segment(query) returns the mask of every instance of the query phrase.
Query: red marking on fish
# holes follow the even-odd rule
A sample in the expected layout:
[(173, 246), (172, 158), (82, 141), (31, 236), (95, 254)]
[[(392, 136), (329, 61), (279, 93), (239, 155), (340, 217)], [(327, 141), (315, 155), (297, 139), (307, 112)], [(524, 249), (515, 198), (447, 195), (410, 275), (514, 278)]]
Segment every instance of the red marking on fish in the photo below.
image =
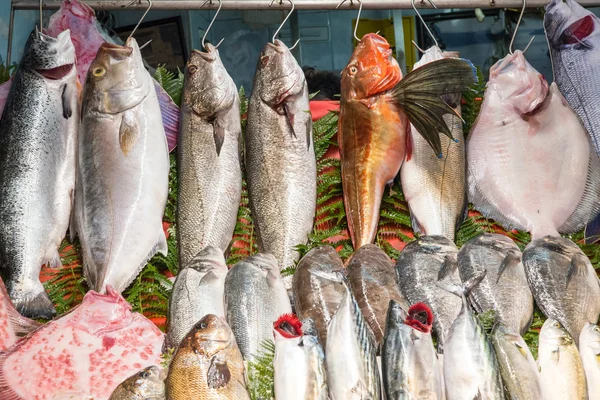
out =
[(287, 338), (294, 338), (302, 336), (302, 324), (299, 320), (295, 314), (282, 314), (274, 324), (274, 328), (282, 337)]
[(405, 321), (405, 324), (408, 325), (417, 330), (424, 333), (428, 333), (431, 332), (432, 325), (433, 321), (433, 314), (430, 308), (424, 303), (416, 303), (410, 307), (408, 311), (408, 315)]

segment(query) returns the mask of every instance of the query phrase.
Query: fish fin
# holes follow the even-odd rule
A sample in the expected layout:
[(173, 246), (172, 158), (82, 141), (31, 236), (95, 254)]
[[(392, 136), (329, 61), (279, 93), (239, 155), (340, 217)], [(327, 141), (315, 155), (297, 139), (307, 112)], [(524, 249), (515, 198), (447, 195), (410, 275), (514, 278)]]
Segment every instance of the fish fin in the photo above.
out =
[(451, 274), (454, 270), (455, 272), (458, 268), (457, 254), (447, 254), (444, 259), (444, 261), (439, 271), (437, 281), (441, 281)]
[(296, 132), (295, 132), (294, 128), (295, 116), (293, 112), (289, 106), (286, 102), (283, 106), (283, 108), (286, 118), (291, 129), (292, 137), (297, 138)]
[(127, 111), (122, 114), (122, 117), (119, 132), (119, 140), (121, 151), (126, 157), (132, 149), (138, 137), (138, 126), (136, 121), (132, 113)]
[(413, 146), (412, 129), (412, 125), (410, 124), (406, 124), (406, 143), (405, 158), (404, 162), (407, 162), (411, 160), (413, 151)]
[(21, 315), (31, 318), (41, 318), (49, 320), (53, 318), (56, 314), (56, 311), (50, 298), (43, 288), (42, 284), (38, 280), (33, 290), (20, 289), (22, 292), (19, 297), (23, 300), (17, 300), (13, 302), (15, 307)]
[(473, 397), (473, 400), (485, 400), (484, 396), (482, 394), (480, 389), (478, 388), (477, 394)]
[(463, 223), (468, 219), (469, 209), (468, 195), (466, 192), (464, 195), (464, 202), (462, 210), (462, 212), (457, 218), (455, 228), (455, 236), (460, 229)]
[(560, 347), (557, 347), (555, 351), (554, 349), (551, 353), (551, 360), (556, 364), (558, 364), (560, 360)]
[(72, 85), (67, 84), (63, 84), (62, 94), (61, 97), (63, 112), (63, 116), (65, 119), (69, 119), (73, 113), (72, 103), (71, 98), (76, 95), (73, 91), (77, 88), (73, 88)]
[(219, 156), (222, 147), (224, 142), (226, 132), (225, 127), (222, 122), (218, 115), (212, 122), (213, 128), (213, 135), (216, 148), (217, 156)]
[(231, 373), (228, 367), (227, 363), (217, 359), (216, 356), (211, 359), (210, 365), (207, 372), (207, 384), (209, 388), (214, 389), (218, 389), (226, 386), (231, 378)]
[(600, 241), (600, 213), (594, 220), (586, 225), (584, 237), (586, 244), (594, 244)]
[(513, 343), (520, 353), (524, 358), (526, 361), (529, 357), (528, 349), (525, 349), (520, 343), (516, 342), (520, 336), (516, 338), (511, 338), (512, 341), (513, 339)]
[(77, 236), (76, 220), (75, 205), (74, 195), (77, 185), (77, 174), (76, 174), (75, 180), (75, 184), (70, 194), (70, 199), (71, 209), (69, 219), (69, 229), (68, 227), (70, 241), (72, 244)]
[(483, 272), (471, 278), (466, 282), (461, 285), (452, 284), (447, 282), (436, 282), (437, 286), (459, 297), (468, 296), (471, 291), (484, 279), (487, 273), (487, 270), (484, 270)]
[[(10, 351), (6, 351), (4, 352), (0, 351), (0, 392), (2, 400), (28, 400), (21, 397), (12, 389), (10, 385), (7, 381), (4, 370), (4, 365), (9, 356), (14, 352)], [(18, 344), (12, 346), (11, 349), (17, 348)]]
[(310, 150), (311, 146), (311, 140), (312, 136), (313, 124), (312, 118), (310, 114), (310, 111), (308, 111), (309, 113), (308, 123), (306, 124), (307, 126), (306, 138), (307, 140), (307, 152)]
[(498, 270), (497, 276), (496, 283), (498, 283), (502, 275), (506, 269), (516, 267), (521, 261), (522, 257), (520, 253), (513, 249), (510, 249), (501, 264)]
[(47, 255), (46, 266), (50, 268), (58, 268), (62, 267), (62, 262), (58, 249), (54, 248), (52, 249), (51, 249)]
[(441, 97), (442, 100), (452, 108), (455, 109), (459, 106), (462, 98), (462, 93), (446, 93), (448, 94), (443, 94)]
[(156, 80), (153, 80), (161, 111), (162, 119), (169, 152), (171, 152), (177, 145), (179, 126), (179, 122), (180, 110), (169, 95)]
[(402, 109), (409, 120), (432, 148), (436, 155), (442, 155), (441, 141), (439, 136), (439, 132), (453, 139), (452, 132), (442, 117), (447, 114), (453, 114), (458, 116), (455, 110), (440, 97), (445, 94), (461, 93), (477, 82), (476, 69), (469, 60), (458, 59), (443, 59), (434, 61), (412, 71), (403, 78), (390, 93), (394, 100)]
[(580, 275), (584, 276), (587, 275), (588, 266), (586, 262), (587, 258), (584, 254), (574, 254), (571, 260), (569, 270), (567, 274), (566, 281), (566, 288), (575, 276)]
[(168, 252), (168, 246), (166, 237), (164, 232), (161, 226), (161, 228), (157, 242), (154, 249), (154, 253), (158, 252), (165, 256), (167, 256)]
[(43, 324), (31, 319), (25, 317), (20, 314), (14, 306), (1, 280), (0, 281), (0, 295), (7, 297), (8, 303), (6, 312), (8, 316), (8, 320), (14, 331), (16, 335), (20, 337), (28, 334), (43, 325)]

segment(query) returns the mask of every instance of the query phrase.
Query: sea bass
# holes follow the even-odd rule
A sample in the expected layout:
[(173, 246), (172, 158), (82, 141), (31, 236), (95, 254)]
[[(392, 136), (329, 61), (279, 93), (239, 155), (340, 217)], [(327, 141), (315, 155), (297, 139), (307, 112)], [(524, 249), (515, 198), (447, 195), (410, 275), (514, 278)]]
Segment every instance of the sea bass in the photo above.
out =
[(244, 370), (244, 363), (233, 334), (230, 328), (222, 317), (209, 314), (196, 323), (193, 328), (181, 343), (170, 364), (168, 376), (166, 380), (166, 399), (171, 400), (244, 400), (249, 398), (245, 385)]
[(121, 382), (144, 368), (161, 363), (161, 349), (164, 339), (162, 332), (149, 320), (140, 314), (131, 312), (131, 307), (119, 293), (107, 286), (107, 296), (91, 291), (85, 295), (81, 304), (65, 315), (48, 323), (11, 348), (7, 353), (0, 353), (0, 391), (3, 399), (20, 400), (50, 400), (69, 391), (85, 394), (96, 400), (106, 400)]
[(414, 70), (404, 78), (388, 42), (377, 34), (370, 33), (365, 35), (356, 47), (348, 64), (342, 72), (338, 143), (340, 150), (343, 193), (349, 231), (355, 250), (374, 241), (378, 222), (380, 205), (385, 185), (396, 177), (405, 158), (409, 120), (413, 123), (438, 156), (442, 153), (439, 132), (452, 136), (442, 115), (455, 113), (441, 98), (443, 94), (460, 93), (475, 81), (474, 68), (464, 60), (454, 59), (439, 60)]
[(408, 316), (398, 303), (391, 299), (389, 307), (385, 335), (382, 350), (383, 384), (387, 400), (406, 400), (417, 399), (440, 400), (445, 399), (442, 365), (434, 348), (431, 336), (433, 313), (424, 303), (418, 303), (409, 308)]
[[(424, 235), (442, 235), (454, 242), (455, 233), (463, 222), (467, 208), (466, 171), (465, 150), (462, 122), (460, 116), (461, 109), (460, 104), (461, 94), (453, 95), (449, 104), (454, 108), (456, 115), (445, 115), (444, 120), (456, 141), (442, 135), (440, 139), (444, 158), (440, 158), (430, 150), (430, 146), (413, 125), (410, 126), (407, 139), (408, 145), (404, 162), (401, 168), (400, 173), (403, 194), (409, 206), (413, 230)], [(445, 58), (439, 47), (434, 46), (425, 51), (419, 62), (415, 63), (413, 70), (431, 62)]]
[(526, 333), (533, 319), (534, 304), (533, 297), (529, 288), (522, 261), (522, 254), (518, 246), (509, 238), (503, 235), (497, 234), (484, 233), (472, 239), (463, 245), (458, 254), (458, 268), (461, 280), (465, 282), (487, 270), (486, 278), (470, 292), (469, 300), (477, 313), (483, 313), (493, 310), (497, 320), (502, 321), (511, 331), (522, 335)]
[(541, 311), (549, 318), (559, 321), (577, 343), (581, 332), (586, 323), (596, 323), (600, 314), (600, 284), (595, 271), (590, 261), (578, 246), (570, 240), (565, 238), (548, 236), (531, 242), (526, 248), (523, 254), (523, 262), (528, 282), (536, 302)]
[(581, 121), (561, 95), (555, 83), (549, 87), (544, 77), (527, 62), (522, 52), (518, 50), (496, 63), (490, 70), (490, 75), (480, 113), (467, 144), (467, 154), (469, 197), (475, 208), (489, 218), (493, 218), (507, 229), (516, 229), (530, 232), (534, 240), (544, 236), (578, 232), (600, 212), (600, 162), (591, 145)]
[(541, 383), (544, 390), (544, 400), (587, 400), (588, 396), (586, 384), (586, 378), (579, 352), (573, 340), (569, 334), (558, 321), (549, 318), (544, 322), (539, 336), (538, 363), (541, 379)]
[[(307, 84), (302, 70), (285, 44), (278, 39), (273, 43), (268, 43), (261, 52), (253, 84), (253, 90), (249, 103), (244, 155), (250, 205), (254, 225), (256, 229), (259, 251), (275, 255), (280, 269), (293, 267), (299, 256), (294, 247), (306, 243), (313, 226), (316, 207), (316, 165)], [(286, 280), (286, 288), (290, 290), (292, 281), (291, 277)]]
[(382, 249), (373, 244), (367, 244), (356, 251), (349, 260), (347, 266), (347, 276), (354, 295), (364, 317), (374, 335), (377, 345), (381, 344), (384, 336), (389, 304), (391, 299), (399, 303), (404, 310), (408, 310), (409, 304), (399, 290), (393, 262)]
[(410, 304), (421, 303), (427, 304), (434, 314), (433, 327), (433, 334), (436, 339), (438, 352), (442, 354), (446, 335), (461, 309), (461, 302), (459, 298), (437, 286), (436, 282), (441, 281), (457, 285), (461, 284), (457, 268), (457, 256), (458, 250), (452, 241), (442, 236), (423, 236), (417, 240), (408, 244), (399, 255), (396, 265), (396, 270), (400, 289)]
[(224, 304), (224, 283), (228, 270), (222, 250), (214, 247), (206, 247), (195, 256), (178, 274), (173, 286), (169, 303), (168, 326), (165, 344), (165, 348), (176, 348), (194, 325), (207, 314), (213, 314), (221, 317), (225, 317)]
[(182, 98), (182, 108), (178, 154), (178, 189), (177, 230), (179, 254), (179, 262), (183, 265), (187, 264), (200, 250), (207, 246), (215, 246), (226, 252), (232, 239), (241, 197), (242, 183), (239, 144), (241, 133), (239, 98), (235, 84), (223, 66), (217, 49), (211, 44), (206, 44), (206, 51), (193, 50), (186, 67), (185, 80)]
[(0, 232), (0, 272), (13, 303), (19, 312), (27, 317), (51, 319), (56, 311), (38, 278), (43, 263), (55, 267), (62, 265), (58, 249), (68, 229), (74, 193), (77, 137), (79, 126), (79, 111), (77, 95), (77, 78), (74, 66), (75, 54), (69, 31), (64, 31), (55, 38), (36, 31), (30, 35), (6, 104), (6, 112), (0, 120)]
[(277, 261), (272, 255), (259, 253), (235, 264), (228, 273), (225, 280), (225, 293), (224, 300), (227, 320), (232, 329), (244, 360), (248, 360), (258, 354), (264, 341), (272, 338), (273, 325), (281, 315), (292, 312), (290, 301), (278, 268)]
[(596, 324), (587, 323), (584, 327), (581, 333), (579, 343), (579, 349), (582, 362), (586, 377), (588, 393), (590, 399), (595, 399), (600, 398), (600, 327)]
[[(344, 266), (340, 257), (333, 247), (327, 245), (323, 245), (310, 250), (298, 263), (293, 276), (293, 295), (296, 313), (301, 320), (309, 318), (314, 321), (319, 337), (319, 341), (326, 350), (327, 336), (327, 329), (333, 315), (339, 306), (345, 293), (345, 288), (340, 282), (327, 278), (331, 273), (344, 271)], [(325, 277), (316, 273), (325, 272)]]
[(140, 371), (123, 381), (112, 393), (109, 400), (165, 400), (165, 388), (164, 381), (166, 377), (166, 371), (156, 366), (150, 366)]
[(323, 349), (318, 341), (316, 329), (312, 320), (308, 319), (301, 322), (292, 314), (280, 316), (274, 325), (273, 333), (275, 340), (275, 354), (273, 362), (274, 374), (274, 387), (275, 399), (302, 400), (328, 400), (329, 396), (325, 368), (325, 358)]
[(505, 387), (512, 399), (525, 400), (540, 400), (545, 398), (542, 394), (542, 390), (539, 371), (535, 360), (523, 338), (515, 331), (508, 328), (499, 322), (494, 328), (491, 337), (498, 363)]
[(443, 368), (447, 400), (484, 399), (504, 400), (504, 390), (500, 370), (492, 344), (470, 308), (467, 298), (469, 292), (484, 278), (486, 272), (469, 280), (462, 286), (439, 283), (439, 285), (462, 299), (462, 307), (459, 314), (450, 329), (445, 341), (444, 361)]
[(17, 342), (19, 338), (28, 334), (43, 325), (37, 321), (26, 318), (20, 315), (12, 303), (1, 278), (0, 280), (0, 352), (4, 351)]
[(158, 252), (167, 255), (167, 245), (162, 223), (168, 192), (169, 156), (163, 128), (160, 119), (160, 109), (150, 75), (143, 66), (139, 48), (135, 39), (130, 38), (124, 46), (103, 43), (90, 69), (85, 88), (82, 113), (82, 122), (78, 155), (78, 172), (74, 219), (75, 231), (80, 239), (83, 253), (85, 277), (89, 285), (97, 291), (104, 292), (106, 285), (111, 285), (118, 291), (123, 291), (133, 280), (153, 255)]

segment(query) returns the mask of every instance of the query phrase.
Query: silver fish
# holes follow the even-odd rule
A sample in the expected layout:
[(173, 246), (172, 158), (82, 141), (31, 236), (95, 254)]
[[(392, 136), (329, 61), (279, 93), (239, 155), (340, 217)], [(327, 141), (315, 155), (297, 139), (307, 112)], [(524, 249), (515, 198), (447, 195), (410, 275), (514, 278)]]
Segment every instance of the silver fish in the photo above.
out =
[(167, 371), (156, 366), (150, 366), (131, 376), (121, 383), (112, 393), (109, 400), (165, 400), (165, 386), (164, 381), (166, 377)]
[(206, 315), (211, 314), (221, 317), (225, 317), (224, 304), (224, 283), (228, 270), (222, 250), (215, 247), (206, 247), (195, 256), (178, 274), (174, 284), (169, 302), (168, 327), (165, 342), (166, 347), (176, 348), (196, 323)]
[[(406, 156), (401, 168), (400, 174), (403, 194), (409, 206), (412, 222), (413, 230), (424, 235), (442, 235), (454, 242), (455, 233), (463, 222), (467, 208), (466, 169), (465, 150), (462, 123), (461, 119), (456, 115), (447, 114), (444, 119), (456, 142), (445, 136), (440, 135), (443, 152), (443, 158), (439, 158), (435, 153), (431, 151), (431, 147), (412, 124), (410, 128)], [(439, 47), (433, 46), (426, 50), (419, 62), (414, 64), (413, 70), (431, 62), (445, 58)], [(460, 96), (453, 96), (452, 106), (460, 116)]]
[(539, 336), (538, 363), (543, 391), (543, 400), (587, 400), (588, 396), (586, 384), (586, 378), (580, 355), (572, 338), (558, 321), (549, 318), (544, 322)]
[(124, 47), (107, 43), (102, 44), (88, 72), (83, 101), (82, 122), (78, 155), (78, 169), (75, 206), (75, 226), (82, 245), (84, 264), (84, 273), (90, 287), (103, 293), (107, 284), (119, 291), (123, 291), (132, 281), (155, 253), (167, 254), (167, 245), (162, 223), (168, 192), (169, 157), (159, 106), (151, 77), (144, 67), (136, 39), (130, 38)]
[(539, 371), (535, 360), (523, 338), (514, 330), (499, 323), (494, 328), (491, 337), (498, 363), (505, 387), (512, 399), (525, 400), (539, 400), (543, 399), (542, 390)]
[(77, 73), (74, 67), (75, 53), (69, 30), (64, 31), (54, 38), (37, 31), (30, 36), (12, 84), (0, 125), (0, 241), (0, 271), (13, 303), (19, 312), (28, 317), (50, 319), (55, 313), (54, 307), (39, 280), (41, 266), (45, 263), (56, 267), (62, 265), (58, 250), (68, 228), (74, 193), (77, 137), (79, 124), (79, 109), (77, 95)]
[[(248, 109), (248, 122), (245, 135), (245, 149), (244, 154), (250, 204), (260, 252), (274, 254), (281, 269), (293, 266), (300, 256), (293, 247), (306, 243), (313, 227), (316, 205), (316, 168), (307, 85), (302, 70), (285, 44), (278, 39), (264, 47), (260, 55)], [(285, 279), (287, 290), (291, 288), (292, 278)]]
[(570, 334), (577, 344), (581, 331), (586, 323), (596, 323), (600, 314), (600, 284), (595, 271), (589, 260), (577, 245), (567, 238), (547, 236), (531, 242), (526, 248), (523, 254), (523, 262), (528, 282), (536, 302), (541, 311), (549, 318), (559, 321)]
[(389, 307), (385, 335), (382, 348), (382, 366), (385, 395), (387, 400), (406, 400), (417, 399), (440, 400), (445, 399), (442, 366), (434, 348), (430, 332), (423, 332), (412, 327), (404, 322), (406, 312), (398, 303), (391, 299)]
[(375, 337), (378, 347), (384, 337), (386, 322), (390, 300), (397, 301), (406, 312), (410, 306), (399, 290), (393, 263), (386, 253), (374, 244), (368, 244), (363, 246), (354, 253), (348, 262), (346, 272), (350, 286), (363, 315)]
[(495, 316), (514, 332), (525, 334), (533, 319), (534, 304), (533, 297), (529, 288), (522, 261), (522, 253), (516, 244), (509, 238), (504, 235), (485, 233), (472, 239), (463, 245), (458, 254), (458, 267), (461, 280), (465, 282), (487, 270), (486, 276), (480, 284), (474, 288), (469, 297), (471, 303), (477, 313), (484, 313), (490, 310), (495, 311)]
[(264, 340), (273, 338), (272, 332), (274, 322), (283, 314), (292, 312), (290, 301), (277, 265), (277, 261), (272, 255), (259, 253), (235, 264), (227, 274), (225, 281), (225, 305), (226, 319), (234, 334), (241, 353), (245, 360), (257, 355)]
[(223, 66), (217, 49), (212, 44), (206, 44), (206, 52), (194, 50), (191, 54), (186, 67), (182, 104), (178, 150), (178, 190), (177, 229), (180, 265), (185, 265), (202, 249), (207, 246), (215, 246), (226, 252), (232, 239), (241, 197), (242, 180), (239, 145), (241, 133), (239, 98), (235, 84)]
[(590, 399), (596, 399), (600, 398), (600, 327), (596, 324), (587, 323), (584, 327), (581, 333), (579, 343), (579, 349), (582, 362), (586, 377), (588, 393)]
[(408, 244), (401, 253), (396, 263), (396, 269), (400, 289), (410, 304), (422, 302), (428, 305), (434, 313), (433, 334), (436, 339), (438, 352), (442, 354), (446, 335), (461, 309), (461, 303), (460, 299), (437, 286), (436, 282), (441, 281), (456, 285), (461, 284), (457, 268), (457, 258), (458, 250), (454, 243), (442, 236), (423, 236), (417, 240)]
[(504, 400), (504, 390), (500, 370), (492, 344), (470, 308), (467, 298), (469, 292), (484, 278), (485, 273), (469, 280), (463, 286), (440, 284), (444, 288), (462, 299), (462, 307), (458, 316), (452, 325), (446, 338), (443, 366), (447, 400), (486, 399)]

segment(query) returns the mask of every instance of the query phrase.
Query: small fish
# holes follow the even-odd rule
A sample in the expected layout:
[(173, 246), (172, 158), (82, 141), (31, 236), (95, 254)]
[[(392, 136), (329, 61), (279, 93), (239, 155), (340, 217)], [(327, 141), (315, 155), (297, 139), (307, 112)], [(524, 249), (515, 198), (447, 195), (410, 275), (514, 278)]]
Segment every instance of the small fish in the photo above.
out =
[(523, 338), (515, 331), (508, 328), (501, 323), (497, 323), (492, 332), (491, 337), (504, 385), (512, 399), (525, 400), (539, 400), (543, 399), (542, 390), (539, 371), (535, 360)]
[(586, 384), (586, 378), (581, 358), (573, 339), (558, 321), (549, 318), (544, 323), (539, 335), (538, 364), (544, 396), (543, 400), (588, 400), (588, 395)]
[(169, 301), (169, 311), (167, 325), (167, 332), (165, 344), (166, 348), (176, 348), (194, 325), (207, 314), (213, 314), (221, 317), (225, 317), (224, 304), (224, 283), (228, 270), (222, 250), (215, 247), (206, 247), (197, 254), (178, 274), (174, 284)]
[(36, 321), (21, 316), (15, 308), (11, 301), (1, 278), (0, 281), (0, 352), (5, 351), (19, 340), (19, 338), (28, 334), (43, 325)]
[(462, 299), (462, 307), (459, 314), (453, 323), (446, 338), (443, 365), (446, 393), (447, 400), (486, 399), (504, 400), (504, 391), (500, 369), (492, 344), (473, 313), (467, 300), (468, 294), (479, 284), (487, 273), (477, 276), (473, 277), (462, 286), (437, 283), (442, 287)]
[(523, 254), (523, 262), (528, 282), (536, 302), (541, 311), (549, 318), (556, 320), (568, 331), (577, 344), (581, 332), (586, 323), (596, 323), (600, 314), (600, 285), (595, 270), (587, 257), (576, 244), (567, 238), (546, 236), (540, 239), (532, 241), (526, 248)]
[(509, 238), (503, 235), (497, 234), (484, 233), (465, 243), (458, 254), (458, 268), (461, 279), (464, 283), (474, 276), (479, 275), (484, 271), (488, 272), (481, 283), (472, 290), (469, 299), (476, 312), (480, 314), (493, 310), (496, 318), (504, 323), (510, 331), (522, 334), (526, 333), (533, 319), (534, 301), (526, 278), (522, 261), (522, 254), (518, 246)]
[(230, 269), (225, 280), (224, 302), (227, 321), (231, 327), (244, 360), (249, 360), (258, 354), (264, 341), (273, 337), (273, 324), (281, 315), (292, 313), (289, 298), (279, 271), (277, 260), (270, 254), (258, 253), (239, 262)]
[(443, 353), (445, 339), (452, 324), (460, 312), (462, 302), (457, 297), (437, 286), (436, 282), (446, 282), (456, 285), (460, 285), (460, 279), (457, 268), (457, 258), (458, 250), (454, 243), (442, 236), (424, 236), (408, 244), (400, 254), (396, 263), (396, 269), (400, 289), (410, 304), (423, 303), (427, 304), (434, 314), (433, 327), (433, 335), (437, 342), (437, 349), (439, 353)]
[(300, 322), (294, 314), (284, 314), (274, 323), (275, 354), (273, 363), (274, 369), (274, 383), (275, 399), (304, 400), (329, 400), (325, 366), (325, 358), (323, 350), (317, 339), (317, 333), (312, 320), (308, 319)]
[(367, 244), (356, 251), (349, 260), (347, 266), (347, 277), (354, 295), (363, 315), (375, 337), (377, 345), (380, 345), (384, 337), (386, 322), (390, 300), (396, 301), (404, 310), (408, 310), (408, 303), (399, 290), (393, 263), (386, 253), (374, 244)]
[(112, 393), (109, 400), (165, 400), (165, 386), (164, 381), (166, 377), (166, 371), (156, 366), (150, 366), (142, 370), (123, 381)]
[(327, 336), (327, 329), (333, 315), (343, 299), (345, 292), (345, 288), (340, 282), (323, 277), (317, 274), (318, 270), (329, 273), (344, 271), (344, 266), (340, 257), (333, 247), (324, 245), (311, 250), (301, 259), (296, 268), (293, 277), (293, 295), (296, 313), (301, 320), (309, 318), (314, 321), (319, 337), (319, 341), (326, 350)]
[(579, 349), (582, 362), (586, 377), (589, 399), (600, 399), (600, 327), (596, 324), (586, 323), (581, 333), (579, 343)]
[(166, 399), (171, 400), (190, 400), (194, 399), (203, 400), (239, 400), (250, 399), (245, 387), (244, 366), (242, 356), (236, 344), (235, 336), (223, 318), (209, 313), (196, 324), (184, 339), (172, 359), (166, 381)]
[(407, 315), (403, 308), (395, 300), (390, 300), (385, 335), (382, 348), (382, 357), (383, 383), (385, 394), (387, 400), (403, 400), (420, 399), (441, 400), (445, 399), (442, 365), (434, 348), (431, 336), (433, 313), (424, 303), (418, 303), (410, 307)]

